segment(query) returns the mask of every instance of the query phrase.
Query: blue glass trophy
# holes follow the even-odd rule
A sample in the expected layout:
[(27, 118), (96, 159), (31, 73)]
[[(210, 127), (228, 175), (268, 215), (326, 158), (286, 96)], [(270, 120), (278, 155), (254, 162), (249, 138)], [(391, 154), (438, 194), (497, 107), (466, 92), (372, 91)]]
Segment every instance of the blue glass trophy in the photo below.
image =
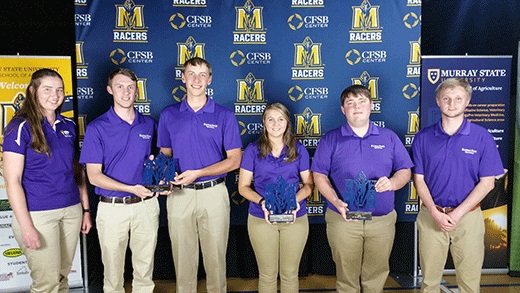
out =
[(376, 208), (376, 194), (375, 185), (378, 180), (367, 180), (366, 176), (362, 170), (358, 175), (356, 179), (346, 179), (345, 184), (345, 188), (343, 196), (343, 201), (348, 204), (349, 211), (346, 212), (346, 219), (365, 220), (372, 220), (372, 212), (368, 210)]
[(268, 218), (269, 222), (274, 223), (287, 223), (294, 222), (294, 215), (292, 211), (296, 210), (297, 206), (296, 199), (296, 192), (299, 187), (298, 183), (288, 184), (282, 176), (279, 176), (274, 183), (266, 184), (265, 195), (265, 208), (270, 211)]
[(158, 192), (167, 191), (171, 189), (169, 182), (174, 180), (176, 170), (177, 170), (177, 158), (167, 158), (163, 153), (159, 153), (155, 158), (151, 159), (150, 158), (146, 159), (144, 165), (144, 169), (142, 178), (143, 184), (146, 188), (153, 192)]

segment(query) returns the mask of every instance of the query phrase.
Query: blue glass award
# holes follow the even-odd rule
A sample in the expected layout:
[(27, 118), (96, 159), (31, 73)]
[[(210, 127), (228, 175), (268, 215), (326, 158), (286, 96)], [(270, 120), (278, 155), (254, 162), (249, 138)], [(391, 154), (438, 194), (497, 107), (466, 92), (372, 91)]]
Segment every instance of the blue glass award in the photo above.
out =
[(177, 158), (167, 158), (163, 153), (159, 153), (155, 158), (151, 159), (150, 158), (146, 159), (144, 165), (144, 169), (142, 177), (143, 185), (148, 189), (153, 192), (158, 192), (167, 191), (171, 189), (169, 182), (174, 180), (176, 170), (177, 170)]
[(292, 211), (296, 210), (297, 206), (296, 199), (296, 192), (299, 187), (298, 183), (288, 184), (282, 176), (279, 176), (274, 183), (266, 184), (265, 193), (265, 208), (270, 211), (268, 218), (269, 222), (274, 223), (289, 223), (294, 221), (294, 215)]
[(348, 204), (348, 210), (346, 214), (347, 219), (366, 220), (372, 220), (372, 212), (368, 210), (376, 208), (376, 194), (375, 185), (378, 180), (368, 180), (362, 170), (358, 175), (356, 179), (345, 179), (345, 188), (343, 196), (343, 201)]

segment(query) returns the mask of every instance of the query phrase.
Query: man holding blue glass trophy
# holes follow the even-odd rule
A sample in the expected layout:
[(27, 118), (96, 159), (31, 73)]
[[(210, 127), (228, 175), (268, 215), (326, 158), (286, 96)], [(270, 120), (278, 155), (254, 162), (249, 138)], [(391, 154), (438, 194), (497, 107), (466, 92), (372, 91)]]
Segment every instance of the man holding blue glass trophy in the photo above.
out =
[[(160, 208), (157, 196), (161, 194), (165, 195), (170, 193), (170, 186), (166, 185), (165, 189), (147, 188), (146, 185), (153, 182), (143, 182), (143, 173), (149, 172), (147, 166), (153, 167), (154, 162), (145, 160), (155, 151), (152, 144), (156, 126), (154, 119), (138, 112), (133, 106), (138, 94), (137, 75), (128, 68), (117, 68), (109, 75), (107, 90), (113, 97), (113, 106), (106, 112), (89, 123), (85, 134), (79, 163), (85, 164), (90, 183), (95, 186), (95, 193), (100, 198), (97, 207), (96, 224), (104, 269), (103, 292), (124, 292), (124, 276), (126, 253), (128, 246), (132, 252), (132, 264), (133, 274), (132, 287), (134, 292), (153, 292), (155, 287), (153, 279), (154, 258), (158, 232)], [(149, 179), (164, 177), (162, 173), (168, 169), (163, 158), (159, 156), (155, 167), (161, 166)], [(160, 178), (156, 184), (162, 184)]]
[(370, 115), (373, 104), (370, 90), (362, 85), (353, 85), (346, 88), (341, 95), (341, 111), (346, 117), (347, 123), (326, 133), (321, 139), (314, 155), (311, 169), (316, 186), (327, 201), (328, 208), (326, 212), (327, 236), (336, 268), (337, 275), (336, 288), (338, 292), (382, 292), (389, 272), (389, 259), (393, 244), (397, 214), (394, 208), (394, 191), (400, 189), (410, 180), (413, 164), (407, 151), (398, 136), (392, 130), (375, 126), (370, 120)]

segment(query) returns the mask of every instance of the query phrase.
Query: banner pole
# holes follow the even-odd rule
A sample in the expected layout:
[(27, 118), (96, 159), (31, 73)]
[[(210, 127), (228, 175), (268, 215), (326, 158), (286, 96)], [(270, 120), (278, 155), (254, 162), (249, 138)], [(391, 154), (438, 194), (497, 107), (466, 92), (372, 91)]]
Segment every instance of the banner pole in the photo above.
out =
[(83, 286), (85, 290), (85, 292), (88, 292), (88, 286), (89, 288), (88, 281), (88, 267), (87, 248), (87, 239), (86, 234), (82, 234), (81, 236), (82, 242), (82, 247), (83, 267)]

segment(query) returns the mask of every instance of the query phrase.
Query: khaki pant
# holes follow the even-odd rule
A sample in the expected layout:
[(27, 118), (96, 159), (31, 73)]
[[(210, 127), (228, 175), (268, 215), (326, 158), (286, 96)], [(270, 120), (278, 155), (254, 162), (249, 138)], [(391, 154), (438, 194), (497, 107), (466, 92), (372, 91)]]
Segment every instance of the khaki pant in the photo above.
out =
[(82, 217), (82, 212), (81, 203), (70, 207), (51, 210), (30, 212), (32, 222), (39, 234), (41, 245), (40, 249), (28, 249), (23, 246), (21, 228), (13, 213), (12, 228), (16, 239), (27, 259), (28, 264), (32, 281), (30, 292), (40, 292), (44, 293), (57, 292), (68, 292), (69, 288), (68, 281), (68, 276), (74, 257), (80, 233)]
[(276, 224), (270, 225), (266, 223), (265, 219), (249, 215), (248, 218), (248, 232), (251, 243), (254, 250), (259, 271), (259, 279), (258, 292), (265, 293), (277, 292), (277, 278), (279, 272), (281, 284), (280, 288), (282, 293), (293, 293), (299, 291), (298, 278), (299, 265), (304, 248), (307, 241), (309, 230), (308, 218), (307, 215), (297, 218), (293, 224)]
[(423, 280), (421, 286), (422, 292), (439, 292), (443, 273), (449, 249), (452, 255), (455, 267), (458, 287), (459, 292), (480, 292), (480, 281), (481, 273), (484, 257), (484, 234), (485, 232), (484, 221), (481, 209), (477, 208), (463, 216), (454, 230), (450, 232), (442, 232), (439, 228), (434, 220), (426, 209), (420, 209), (417, 219), (417, 223), (419, 232), (419, 243), (420, 265), (423, 276)]
[(153, 273), (155, 248), (156, 248), (159, 220), (159, 204), (157, 198), (153, 198), (138, 203), (130, 204), (122, 204), (99, 202), (96, 221), (104, 269), (104, 283), (103, 290), (105, 293), (112, 292), (124, 293), (124, 277), (125, 257), (128, 245), (132, 253), (132, 261), (133, 273), (132, 292), (152, 293), (154, 288)]
[(332, 256), (336, 265), (337, 277), (336, 286), (337, 292), (361, 292), (361, 289), (364, 293), (375, 292), (382, 292), (387, 278), (389, 274), (389, 259), (393, 244), (395, 235), (395, 225), (397, 217), (395, 210), (384, 216), (375, 216), (372, 220), (347, 222), (337, 213), (328, 209), (326, 213), (327, 233), (328, 240), (332, 251)]
[(230, 205), (227, 187), (223, 182), (212, 187), (200, 190), (188, 189), (176, 189), (167, 199), (168, 224), (176, 276), (176, 293), (197, 293), (197, 277), (199, 258), (199, 240), (202, 252), (206, 276), (207, 292), (226, 292), (226, 254), (230, 221)]

